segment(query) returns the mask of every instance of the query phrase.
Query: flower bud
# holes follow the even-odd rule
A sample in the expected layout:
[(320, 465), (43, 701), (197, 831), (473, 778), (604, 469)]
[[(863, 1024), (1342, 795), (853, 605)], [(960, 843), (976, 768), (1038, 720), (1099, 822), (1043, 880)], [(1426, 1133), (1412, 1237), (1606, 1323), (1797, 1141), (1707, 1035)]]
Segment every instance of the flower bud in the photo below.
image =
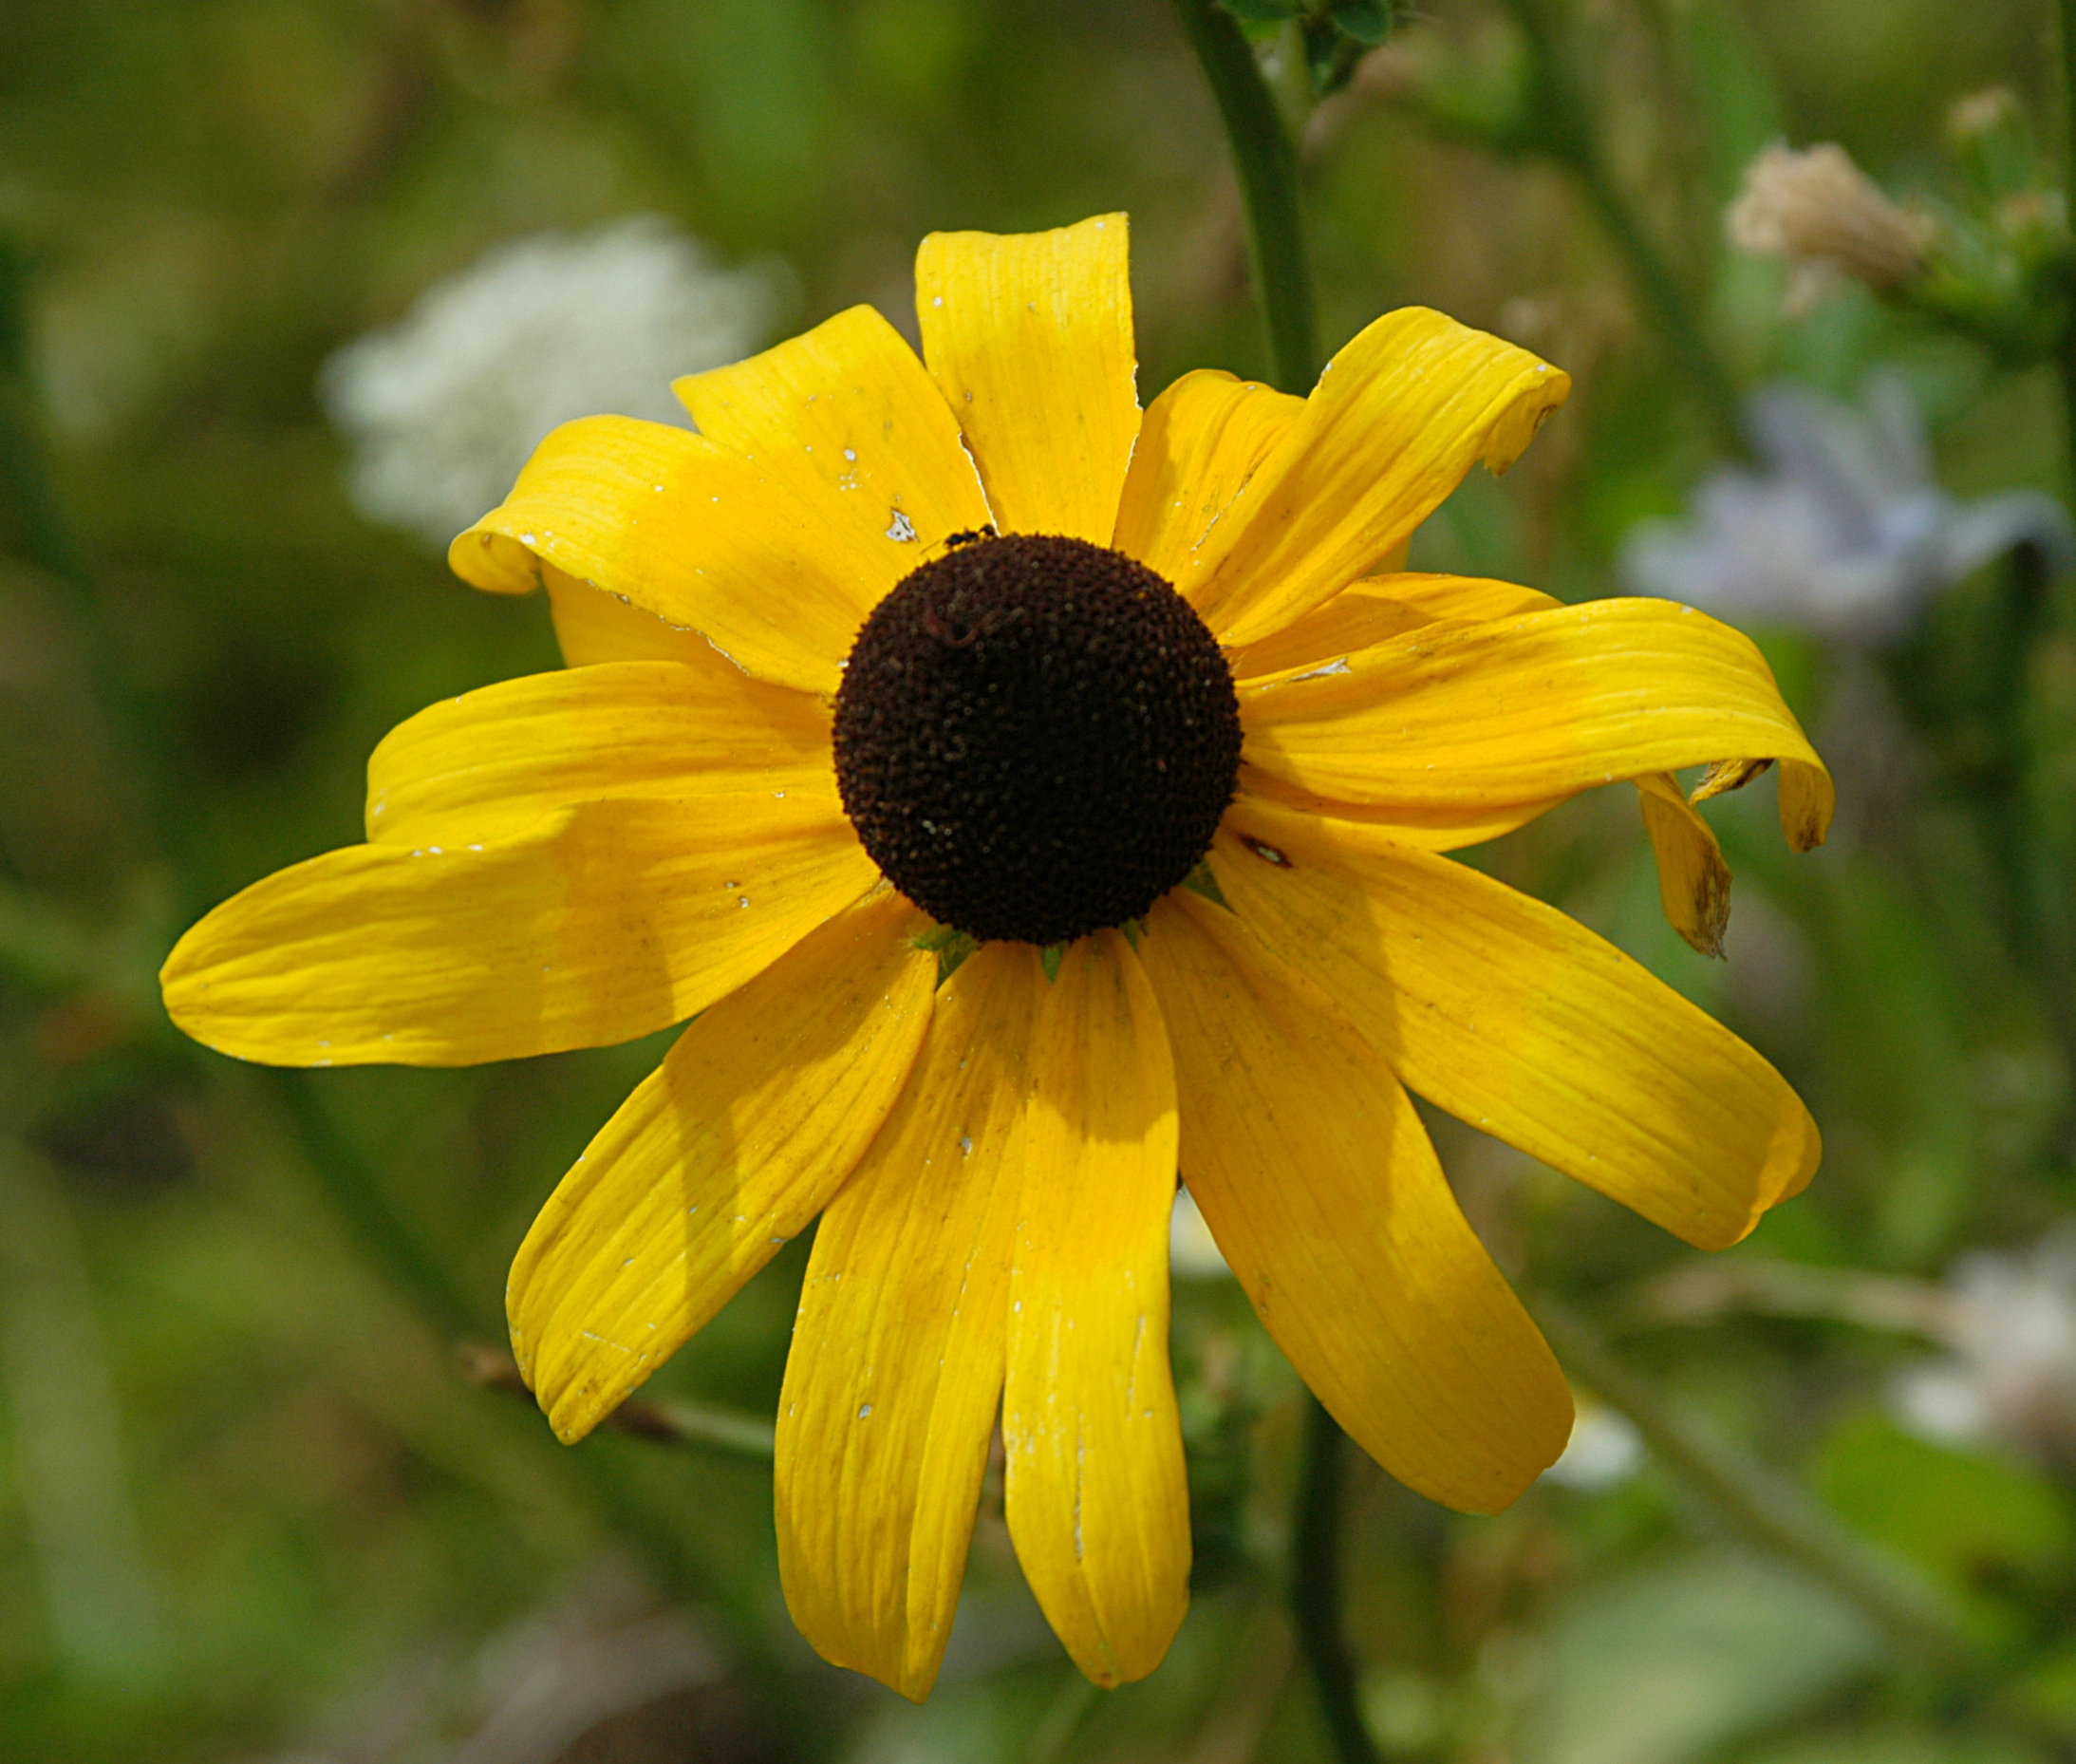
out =
[(1726, 230), (1732, 243), (1748, 253), (1782, 258), (1797, 271), (1797, 286), (1790, 291), (1790, 305), (1805, 305), (1825, 278), (1841, 272), (1880, 290), (1914, 281), (1924, 270), (1935, 223), (1898, 205), (1834, 142), (1798, 151), (1777, 143), (1765, 149), (1747, 169), (1743, 189), (1726, 213)]

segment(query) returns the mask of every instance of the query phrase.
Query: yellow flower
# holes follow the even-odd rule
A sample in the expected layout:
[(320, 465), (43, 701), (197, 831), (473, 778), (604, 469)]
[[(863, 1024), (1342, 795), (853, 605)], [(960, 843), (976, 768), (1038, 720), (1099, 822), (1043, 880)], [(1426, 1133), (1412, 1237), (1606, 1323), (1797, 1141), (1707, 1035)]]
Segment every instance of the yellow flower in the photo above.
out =
[[(1459, 1212), (1406, 1087), (1703, 1247), (1728, 1246), (1813, 1173), (1819, 1139), (1801, 1101), (1762, 1059), (1615, 949), (1550, 909), (1438, 854), (1499, 835), (1592, 785), (1637, 779), (1674, 910), (1706, 942), (1723, 880), (1712, 839), (1666, 774), (1711, 760), (1731, 779), (1775, 760), (1790, 842), (1822, 838), (1830, 784), (1749, 641), (1693, 610), (1644, 599), (1565, 606), (1506, 583), (1374, 571), (1478, 460), (1503, 470), (1568, 385), (1524, 351), (1420, 309), (1385, 315), (1345, 347), (1304, 401), (1205, 370), (1137, 407), (1124, 216), (1036, 235), (932, 235), (916, 264), (924, 360), (862, 306), (759, 357), (680, 383), (701, 433), (607, 416), (549, 437), (505, 503), (454, 543), (457, 572), (497, 592), (546, 587), (569, 667), (440, 703), (393, 731), (371, 759), (365, 844), (320, 856), (249, 888), (185, 936), (162, 974), (175, 1021), (223, 1052), (275, 1063), (466, 1063), (617, 1042), (694, 1020), (555, 1191), (517, 1255), (507, 1296), (517, 1360), (561, 1437), (579, 1439), (819, 1213), (780, 1403), (775, 1486), (781, 1571), (795, 1620), (823, 1654), (922, 1698), (945, 1647), (999, 1404), (1009, 1529), (1037, 1597), (1078, 1665), (1103, 1684), (1152, 1671), (1185, 1613), (1190, 1553), (1183, 1454), (1168, 1358), (1167, 1229), (1178, 1167), (1269, 1332), (1348, 1432), (1403, 1482), (1458, 1509), (1504, 1508), (1565, 1445), (1572, 1407), (1556, 1361)], [(944, 921), (981, 946), (940, 985)]]

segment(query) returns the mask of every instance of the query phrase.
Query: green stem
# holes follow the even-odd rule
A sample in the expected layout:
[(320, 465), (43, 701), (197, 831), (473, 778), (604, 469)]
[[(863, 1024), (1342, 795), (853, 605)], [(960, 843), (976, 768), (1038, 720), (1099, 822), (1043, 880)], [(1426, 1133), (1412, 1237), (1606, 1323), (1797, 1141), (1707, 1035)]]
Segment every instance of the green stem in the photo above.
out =
[(1554, 1347), (1584, 1385), (1632, 1422), (1656, 1455), (1741, 1530), (1844, 1598), (1906, 1650), (1965, 1680), (1977, 1680), (1983, 1668), (1974, 1644), (1954, 1614), (1898, 1567), (1853, 1536), (1798, 1489), (1719, 1439), (1712, 1439), (1677, 1414), (1648, 1382), (1609, 1351), (1590, 1324), (1547, 1297), (1536, 1305), (1536, 1317)]
[(1376, 1764), (1377, 1755), (1360, 1716), (1355, 1662), (1342, 1632), (1339, 1544), (1343, 1454), (1341, 1429), (1316, 1398), (1310, 1400), (1295, 1547), (1295, 1577), (1290, 1595), (1299, 1631), (1312, 1671), (1326, 1723), (1341, 1764)]
[(1309, 392), (1318, 372), (1313, 292), (1303, 242), (1296, 154), (1252, 48), (1237, 22), (1212, 0), (1174, 0), (1176, 12), (1212, 90), (1225, 129), (1241, 187), (1253, 280), (1263, 311), (1276, 384), (1286, 392)]
[(1508, 8), (1520, 28), (1530, 52), (1534, 144), (1572, 171), (1606, 234), (1627, 265), (1632, 280), (1673, 351), (1674, 356), (1732, 446), (1742, 452), (1744, 444), (1740, 409), (1734, 386), (1709, 340), (1681, 284), (1608, 169), (1591, 118), (1538, 0), (1508, 0)]
[[(1318, 376), (1313, 293), (1303, 242), (1296, 154), (1252, 49), (1234, 18), (1212, 0), (1174, 0), (1178, 16), (1212, 89), (1225, 127), (1242, 190), (1254, 283), (1263, 312), (1278, 386), (1288, 392), (1306, 393)], [(1328, 1728), (1342, 1764), (1375, 1764), (1376, 1755), (1359, 1716), (1354, 1662), (1340, 1628), (1339, 1548), (1341, 1436), (1337, 1425), (1316, 1399), (1311, 1403), (1300, 1492), (1291, 1599), (1301, 1642), (1311, 1665)]]
[[(2064, 190), (2076, 191), (2076, 0), (2058, 0), (2056, 21), (2065, 125), (2067, 135), (2067, 150), (2064, 170)], [(2072, 480), (2076, 480), (2076, 286), (2067, 293), (2069, 310), (2054, 354), (2063, 388), (2066, 423), (2066, 443), (2068, 449)]]
[(304, 1071), (268, 1069), (294, 1127), (304, 1160), (337, 1216), (346, 1224), (363, 1252), (450, 1340), (484, 1335), (486, 1317), (396, 1213), (369, 1164), (339, 1126), (316, 1092), (316, 1080)]
[(29, 261), (21, 244), (0, 233), (0, 516), (11, 505), (23, 557), (61, 579), (72, 580), (79, 575), (79, 558), (63, 520), (41, 405), (29, 372), (28, 304)]

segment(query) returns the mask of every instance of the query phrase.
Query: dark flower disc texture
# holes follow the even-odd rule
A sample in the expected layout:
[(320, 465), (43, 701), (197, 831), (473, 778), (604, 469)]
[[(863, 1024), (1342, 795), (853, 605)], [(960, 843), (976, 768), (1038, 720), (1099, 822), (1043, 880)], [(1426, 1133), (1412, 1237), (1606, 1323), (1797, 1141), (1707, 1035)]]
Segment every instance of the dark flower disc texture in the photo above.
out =
[(843, 804), (869, 853), (896, 888), (935, 918), (978, 939), (1053, 945), (1140, 917), (1202, 859), (1235, 790), (1242, 735), (1231, 673), (1208, 629), (1165, 580), (1123, 554), (1070, 537), (1013, 535), (972, 542), (922, 565), (887, 595), (862, 628), (846, 667), (834, 722), (835, 768)]

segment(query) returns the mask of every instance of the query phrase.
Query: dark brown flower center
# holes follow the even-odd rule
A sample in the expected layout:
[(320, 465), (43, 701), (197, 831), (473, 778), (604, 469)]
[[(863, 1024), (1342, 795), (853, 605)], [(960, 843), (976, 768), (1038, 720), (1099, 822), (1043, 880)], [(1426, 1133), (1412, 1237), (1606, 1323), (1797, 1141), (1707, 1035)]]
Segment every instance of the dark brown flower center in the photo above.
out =
[(1231, 674), (1207, 628), (1167, 582), (1126, 554), (1073, 538), (1019, 535), (971, 543), (918, 567), (874, 610), (858, 634), (837, 700), (833, 751), (842, 802), (868, 851), (896, 888), (937, 919), (978, 939), (1052, 945), (1140, 917), (1201, 860), (1235, 789), (1242, 734)]

